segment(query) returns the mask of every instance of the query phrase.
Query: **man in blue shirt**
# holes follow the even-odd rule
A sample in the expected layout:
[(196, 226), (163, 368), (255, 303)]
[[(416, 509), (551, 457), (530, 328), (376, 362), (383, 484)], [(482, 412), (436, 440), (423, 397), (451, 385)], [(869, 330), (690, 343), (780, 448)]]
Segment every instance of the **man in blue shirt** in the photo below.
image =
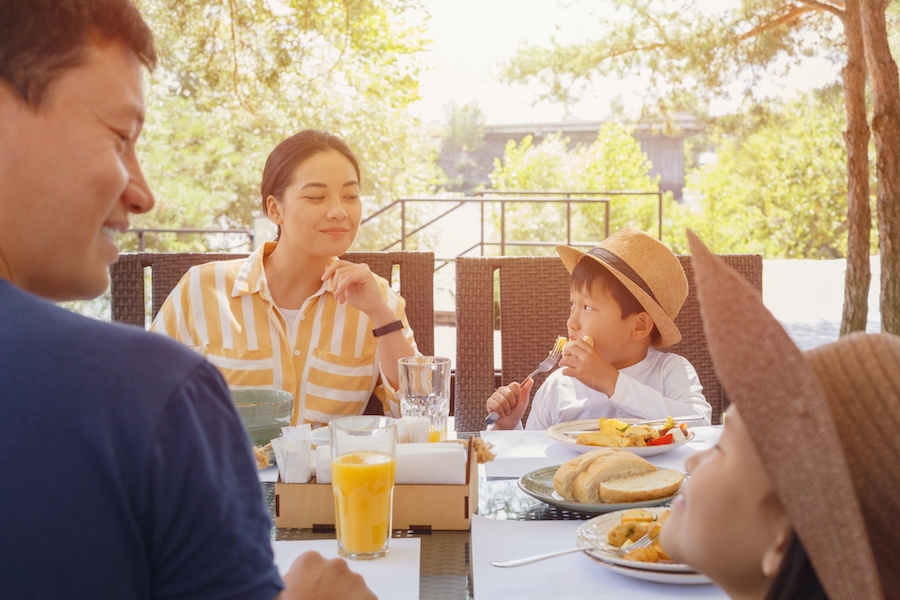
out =
[(270, 527), (249, 444), (220, 374), (204, 359), (170, 340), (135, 328), (89, 320), (44, 301), (95, 297), (108, 286), (108, 266), (118, 258), (114, 237), (127, 229), (129, 215), (149, 211), (155, 202), (138, 164), (134, 148), (144, 120), (142, 69), (154, 67), (156, 56), (151, 32), (130, 0), (0, 0), (0, 482), (0, 593), (3, 597), (180, 598), (374, 598), (359, 576), (351, 573), (342, 559), (326, 560), (314, 552), (300, 556), (282, 581), (273, 563)]

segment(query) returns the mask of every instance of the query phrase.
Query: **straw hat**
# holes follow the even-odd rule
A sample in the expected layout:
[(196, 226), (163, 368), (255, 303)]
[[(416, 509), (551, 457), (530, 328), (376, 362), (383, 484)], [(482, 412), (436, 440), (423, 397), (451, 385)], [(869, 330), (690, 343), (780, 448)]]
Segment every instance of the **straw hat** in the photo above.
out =
[(675, 255), (658, 240), (635, 228), (624, 228), (609, 237), (594, 248), (586, 252), (564, 245), (556, 246), (556, 250), (570, 273), (580, 258), (588, 256), (609, 270), (634, 296), (653, 320), (661, 336), (654, 346), (664, 349), (681, 341), (681, 335), (674, 321), (688, 294), (688, 284), (684, 271)]
[(805, 354), (800, 351), (764, 305), (758, 292), (742, 277), (716, 257), (688, 230), (699, 303), (715, 369), (731, 401), (737, 406), (776, 490), (823, 586), (831, 600), (858, 599), (873, 600), (900, 595), (900, 562), (896, 547), (900, 539), (900, 520), (896, 515), (900, 502), (900, 337), (884, 334), (852, 334)]

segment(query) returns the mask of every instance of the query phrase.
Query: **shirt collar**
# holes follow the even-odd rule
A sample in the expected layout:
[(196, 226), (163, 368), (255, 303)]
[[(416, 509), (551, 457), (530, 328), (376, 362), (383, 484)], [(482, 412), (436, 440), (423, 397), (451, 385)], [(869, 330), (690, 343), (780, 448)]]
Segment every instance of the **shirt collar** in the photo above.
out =
[[(238, 297), (258, 293), (266, 300), (273, 302), (268, 288), (264, 266), (264, 260), (275, 248), (278, 242), (266, 242), (246, 258), (239, 271), (231, 292), (232, 297)], [(327, 293), (331, 293), (330, 282), (324, 281), (313, 297)], [(338, 259), (336, 257), (331, 260), (332, 263)]]

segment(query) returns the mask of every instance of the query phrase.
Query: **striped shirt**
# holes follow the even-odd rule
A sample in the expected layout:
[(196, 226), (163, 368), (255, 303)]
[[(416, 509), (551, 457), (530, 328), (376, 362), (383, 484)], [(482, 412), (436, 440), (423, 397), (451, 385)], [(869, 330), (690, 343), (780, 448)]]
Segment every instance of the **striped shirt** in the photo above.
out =
[[(331, 283), (326, 281), (318, 291), (304, 302), (296, 319), (288, 324), (273, 302), (266, 281), (263, 260), (277, 245), (269, 241), (245, 259), (213, 262), (191, 267), (163, 304), (150, 329), (176, 339), (201, 353), (220, 370), (231, 388), (256, 387), (282, 389), (293, 393), (295, 398), (292, 422), (325, 423), (338, 416), (362, 414), (372, 393), (382, 401), (385, 414), (400, 417), (399, 400), (381, 371), (376, 339), (371, 332), (373, 327), (367, 315), (345, 303), (339, 304), (329, 289)], [(417, 352), (413, 335), (405, 314), (405, 302), (382, 277), (374, 276), (388, 305), (403, 323), (403, 334)]]

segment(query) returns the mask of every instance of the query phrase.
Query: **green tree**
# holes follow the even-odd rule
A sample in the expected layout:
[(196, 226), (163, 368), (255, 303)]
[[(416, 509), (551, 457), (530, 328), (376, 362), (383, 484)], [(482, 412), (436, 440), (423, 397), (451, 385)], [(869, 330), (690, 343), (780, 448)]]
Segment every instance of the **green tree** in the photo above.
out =
[[(410, 105), (418, 99), (419, 54), (425, 47), (425, 18), (416, 0), (326, 0), (312, 3), (295, 0), (141, 0), (140, 5), (157, 37), (161, 61), (148, 86), (148, 121), (139, 147), (147, 177), (157, 194), (157, 209), (134, 220), (134, 227), (216, 227), (249, 226), (254, 213), (260, 213), (259, 184), (266, 156), (279, 141), (303, 128), (324, 128), (344, 137), (360, 158), (367, 214), (397, 196), (431, 192), (438, 180), (434, 154)], [(376, 248), (394, 225), (386, 222), (383, 227), (365, 228), (357, 242), (357, 248)], [(158, 240), (156, 250), (207, 249), (210, 240), (176, 241)], [(124, 249), (134, 248), (127, 240)]]
[(488, 175), (486, 169), (481, 166), (485, 147), (485, 117), (477, 103), (474, 101), (460, 107), (453, 101), (445, 107), (447, 118), (447, 124), (441, 141), (439, 165), (448, 178), (446, 191), (470, 194), (483, 187)]
[[(535, 146), (531, 136), (526, 136), (518, 145), (513, 139), (507, 143), (502, 160), (496, 158), (490, 178), (493, 190), (594, 191), (628, 190), (658, 192), (658, 178), (650, 175), (651, 165), (629, 128), (621, 124), (605, 123), (599, 129), (597, 138), (592, 144), (568, 149), (568, 139), (552, 134)], [(508, 205), (506, 217), (507, 239), (519, 241), (566, 240), (566, 210), (565, 205), (542, 203)], [(611, 232), (628, 225), (654, 232), (658, 224), (656, 196), (611, 196)], [(596, 204), (572, 204), (572, 241), (593, 242), (603, 239), (605, 232), (605, 216), (603, 206)], [(516, 248), (514, 245), (509, 253), (544, 254), (546, 250)], [(495, 219), (495, 227), (499, 229), (499, 215)]]
[(760, 253), (769, 258), (834, 258), (847, 256), (847, 228), (846, 151), (841, 134), (846, 122), (840, 110), (840, 90), (832, 89), (808, 95), (767, 113), (747, 135), (735, 136), (719, 130), (715, 135), (717, 163), (697, 168), (688, 174), (690, 190), (700, 197), (699, 212), (693, 213), (686, 207), (673, 214), (673, 244), (677, 251), (688, 251), (683, 227), (691, 226), (716, 253)]
[(770, 73), (795, 63), (800, 56), (825, 55), (846, 62), (842, 74), (847, 122), (844, 138), (847, 147), (848, 227), (848, 253), (842, 333), (866, 328), (871, 220), (869, 193), (868, 145), (870, 130), (866, 114), (866, 80), (871, 81), (873, 112), (871, 126), (876, 148), (877, 202), (879, 245), (882, 263), (881, 286), (882, 327), (886, 331), (900, 334), (900, 90), (897, 67), (889, 48), (887, 18), (896, 22), (895, 6), (886, 16), (891, 0), (751, 0), (725, 5), (715, 12), (703, 12), (691, 1), (609, 0), (595, 37), (586, 43), (570, 44), (553, 39), (549, 48), (525, 47), (505, 68), (507, 81), (540, 81), (546, 98), (568, 102), (578, 96), (579, 88), (596, 76), (647, 76), (647, 109), (670, 114), (681, 109), (706, 111), (713, 99), (729, 96), (736, 87), (748, 102), (758, 101), (758, 83)]

